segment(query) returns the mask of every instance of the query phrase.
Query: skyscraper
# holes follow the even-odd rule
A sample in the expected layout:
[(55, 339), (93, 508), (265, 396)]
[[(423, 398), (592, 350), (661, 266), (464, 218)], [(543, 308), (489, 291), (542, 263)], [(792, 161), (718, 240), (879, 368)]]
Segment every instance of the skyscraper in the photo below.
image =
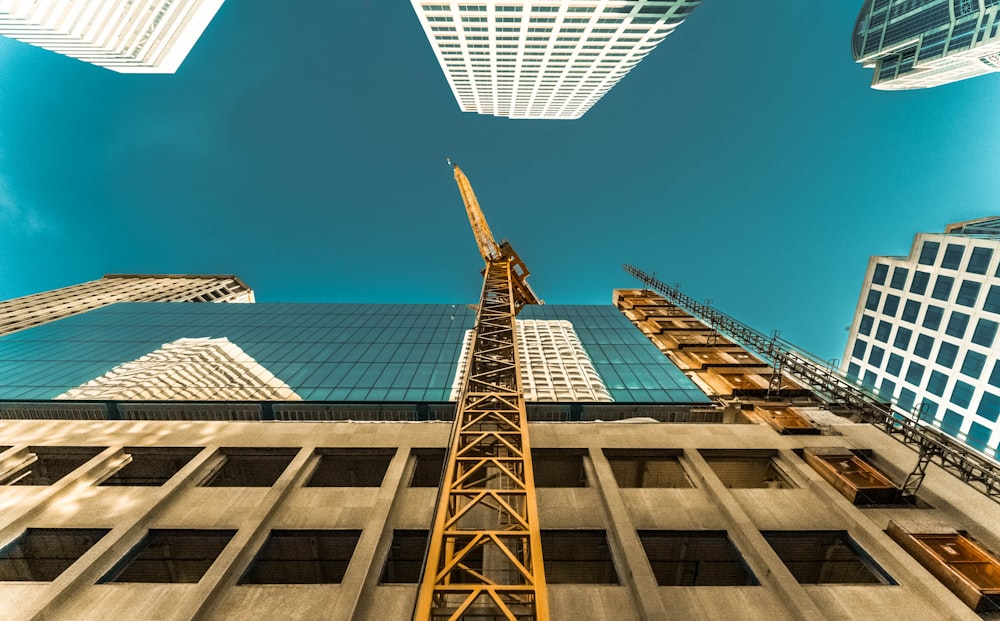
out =
[(572, 2), (561, 0), (438, 2), (430, 0), (410, 0), (462, 111), (521, 119), (577, 119), (585, 113), (701, 4), (701, 0), (579, 0)]
[(1000, 70), (1000, 14), (1000, 3), (995, 0), (866, 0), (861, 9), (853, 32), (852, 49), (855, 60), (865, 67), (874, 69), (872, 88), (894, 90), (928, 88)]
[[(452, 388), (476, 313), (464, 304), (197, 304), (115, 303), (0, 337), (0, 597), (7, 618), (94, 621), (112, 618), (171, 619), (411, 619), (455, 409)], [(899, 488), (917, 456), (877, 428), (838, 416), (830, 398), (759, 358), (711, 320), (646, 289), (618, 289), (611, 294), (615, 305), (525, 306), (520, 318), (538, 514), (551, 619), (787, 619), (876, 616), (880, 619), (978, 620), (977, 612), (996, 611), (1000, 507), (995, 472), (964, 484), (931, 462), (915, 497), (900, 496)], [(461, 570), (476, 572), (492, 558), (469, 556)]]
[(1000, 320), (1000, 218), (993, 217), (948, 225), (943, 233), (917, 233), (908, 257), (873, 256), (870, 260), (845, 351), (843, 367), (847, 374), (922, 420), (996, 459), (1000, 436), (1000, 350), (995, 339)]
[(0, 34), (121, 73), (175, 73), (225, 0), (47, 0), (11, 0), (0, 4)]
[(254, 293), (241, 279), (231, 275), (151, 275), (109, 274), (98, 280), (0, 302), (0, 335), (6, 334), (59, 319), (106, 305), (126, 301), (219, 302), (254, 302)]

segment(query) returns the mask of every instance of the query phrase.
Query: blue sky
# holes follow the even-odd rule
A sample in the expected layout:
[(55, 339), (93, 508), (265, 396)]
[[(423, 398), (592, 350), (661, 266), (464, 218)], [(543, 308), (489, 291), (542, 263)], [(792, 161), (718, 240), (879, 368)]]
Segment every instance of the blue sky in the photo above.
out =
[(460, 112), (411, 8), (401, 1), (311, 2), (308, 11), (275, 11), (273, 1), (233, 0), (224, 5), (175, 76), (121, 75), (0, 37), (0, 300), (94, 279), (105, 273), (236, 273), (252, 285), (260, 301), (474, 302), (479, 293), (481, 263), (445, 157), (455, 158), (469, 176), (496, 236), (509, 237), (532, 271), (533, 288), (549, 303), (610, 303), (612, 288), (637, 284), (620, 266), (631, 262), (761, 330), (780, 329), (783, 336), (824, 358), (841, 357), (868, 256), (906, 254), (916, 231), (941, 231), (946, 223), (998, 213), (1000, 152), (1000, 78), (987, 76), (925, 91), (887, 93), (870, 90), (871, 72), (852, 62), (849, 37), (861, 2), (735, 2), (708, 0), (585, 116), (577, 121), (514, 121)]

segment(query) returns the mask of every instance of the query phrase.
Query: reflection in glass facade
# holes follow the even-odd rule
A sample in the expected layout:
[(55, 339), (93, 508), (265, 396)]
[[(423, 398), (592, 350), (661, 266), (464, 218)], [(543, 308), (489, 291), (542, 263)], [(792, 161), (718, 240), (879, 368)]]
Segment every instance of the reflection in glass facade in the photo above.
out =
[[(119, 303), (0, 338), (0, 400), (50, 399), (101, 377), (117, 367), (146, 356), (179, 339), (226, 339), (306, 401), (363, 402), (447, 402), (466, 330), (472, 330), (476, 314), (465, 305), (317, 304), (201, 305), (166, 303)], [(613, 306), (527, 306), (519, 318), (570, 321), (582, 345), (614, 401), (629, 403), (708, 403), (704, 394)]]

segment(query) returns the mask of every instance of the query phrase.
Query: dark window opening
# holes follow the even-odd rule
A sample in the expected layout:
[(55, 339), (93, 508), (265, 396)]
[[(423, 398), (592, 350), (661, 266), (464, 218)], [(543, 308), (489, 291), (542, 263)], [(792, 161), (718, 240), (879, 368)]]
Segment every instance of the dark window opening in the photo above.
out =
[(446, 449), (427, 448), (425, 449), (412, 449), (411, 453), (416, 460), (412, 478), (410, 482), (410, 487), (438, 487), (441, 483), (446, 457)]
[(201, 448), (138, 447), (126, 447), (125, 452), (131, 457), (131, 461), (100, 484), (103, 486), (159, 486), (165, 483), (201, 451)]
[(0, 581), (53, 581), (99, 541), (111, 529), (77, 529), (29, 528), (21, 535), (0, 550)]
[(67, 475), (81, 466), (103, 451), (107, 447), (75, 446), (34, 446), (27, 449), (37, 458), (32, 463), (14, 473), (4, 481), (5, 484), (16, 485), (50, 485)]
[(419, 582), (426, 552), (429, 534), (427, 530), (394, 530), (392, 541), (379, 582), (381, 584), (399, 583), (414, 584)]
[(693, 484), (678, 460), (679, 450), (627, 450), (605, 449), (604, 451), (619, 487), (624, 488), (692, 488)]
[(540, 488), (563, 487), (587, 487), (587, 479), (584, 467), (584, 457), (587, 451), (583, 449), (531, 449), (531, 457), (535, 486)]
[(395, 449), (317, 449), (319, 463), (307, 482), (305, 487), (379, 487), (395, 453)]
[(202, 482), (201, 486), (220, 487), (271, 487), (281, 475), (298, 452), (298, 449), (253, 448), (223, 448), (218, 451), (224, 458), (223, 463)]
[(759, 584), (753, 575), (746, 567), (741, 556), (724, 531), (639, 531), (639, 536), (659, 586), (734, 586)]
[(620, 584), (605, 533), (601, 530), (542, 530), (541, 535), (546, 581), (551, 584)]
[(787, 489), (796, 487), (788, 476), (777, 467), (773, 458), (774, 451), (736, 450), (705, 450), (702, 454), (711, 468), (727, 488), (754, 488)]
[(101, 579), (100, 583), (116, 582), (133, 583), (196, 583), (205, 574), (236, 532), (235, 530), (160, 530), (153, 530)]
[(897, 584), (894, 580), (869, 557), (845, 531), (765, 531), (761, 533), (798, 582), (804, 584)]
[(361, 530), (276, 530), (271, 532), (264, 545), (240, 580), (238, 584), (336, 584), (342, 582), (361, 534)]

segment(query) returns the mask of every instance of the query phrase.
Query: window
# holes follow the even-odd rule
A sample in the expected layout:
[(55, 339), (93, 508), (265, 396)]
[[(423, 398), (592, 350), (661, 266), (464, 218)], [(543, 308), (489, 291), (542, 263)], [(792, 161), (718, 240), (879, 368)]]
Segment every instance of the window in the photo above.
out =
[(886, 296), (883, 304), (882, 313), (893, 318), (897, 313), (900, 300), (899, 296), (888, 294)]
[(993, 313), (1000, 314), (1000, 286), (993, 285), (990, 288), (983, 305), (983, 310)]
[(935, 341), (929, 335), (919, 335), (914, 348), (914, 354), (926, 359), (929, 358), (931, 352)]
[(638, 531), (639, 537), (659, 586), (735, 586), (759, 584), (746, 567), (738, 551), (724, 531)]
[(887, 379), (883, 379), (878, 391), (880, 396), (887, 401), (891, 401), (896, 388), (896, 383)]
[(878, 310), (879, 303), (881, 295), (878, 291), (874, 290), (870, 290), (868, 294), (865, 306), (866, 309), (876, 311)]
[(872, 316), (866, 315), (862, 315), (862, 316), (859, 322), (859, 333), (865, 335), (870, 335), (874, 320)]
[(997, 330), (998, 324), (992, 321), (984, 319), (979, 319), (972, 336), (971, 341), (975, 344), (988, 348), (992, 347)]
[(446, 457), (446, 449), (426, 448), (424, 449), (412, 449), (411, 452), (416, 462), (410, 483), (410, 487), (439, 487), (442, 478)]
[(926, 391), (937, 396), (942, 396), (947, 385), (948, 377), (941, 372), (934, 370), (931, 374), (926, 387)]
[(967, 351), (961, 367), (961, 373), (970, 377), (977, 379), (979, 378), (985, 365), (986, 360), (986, 356), (976, 352), (971, 351)]
[(925, 293), (929, 282), (930, 274), (926, 272), (916, 271), (911, 284), (910, 291), (915, 294), (921, 295)]
[(848, 366), (848, 372), (847, 370), (848, 377), (854, 379), (858, 379), (860, 372), (860, 366), (854, 363), (850, 363)]
[(932, 297), (939, 300), (946, 301), (949, 299), (954, 282), (954, 278), (949, 276), (937, 275), (932, 293)]
[(36, 459), (24, 467), (11, 474), (1, 483), (11, 485), (51, 485), (89, 461), (103, 451), (107, 447), (71, 446), (32, 446), (27, 449)]
[(977, 298), (979, 297), (979, 291), (980, 283), (973, 280), (963, 280), (962, 285), (958, 289), (958, 295), (955, 296), (955, 303), (970, 307), (975, 307)]
[(971, 446), (982, 451), (986, 451), (988, 447), (987, 445), (992, 433), (991, 429), (978, 423), (972, 422), (966, 437), (967, 443)]
[(0, 549), (0, 581), (53, 581), (99, 541), (111, 529), (81, 529), (29, 528), (10, 543)]
[(894, 376), (898, 376), (902, 366), (903, 358), (897, 354), (893, 353), (889, 357), (885, 367), (886, 372)]
[(908, 276), (909, 270), (900, 266), (894, 268), (890, 284), (891, 289), (903, 290)]
[(875, 284), (882, 285), (885, 283), (888, 272), (888, 265), (879, 263), (874, 266), (872, 282)]
[(139, 583), (195, 583), (199, 581), (235, 534), (236, 530), (202, 530), (154, 529), (99, 581), (103, 583), (114, 582)]
[(973, 248), (966, 270), (970, 273), (984, 275), (986, 274), (992, 258), (993, 250), (989, 248)]
[(918, 406), (918, 410), (920, 414), (920, 420), (930, 422), (934, 422), (938, 408), (938, 404), (928, 399), (924, 399)]
[(221, 448), (218, 453), (223, 457), (222, 465), (214, 470), (201, 484), (202, 486), (219, 487), (268, 487), (274, 484), (298, 452), (298, 449), (283, 449)]
[(893, 343), (893, 346), (902, 350), (907, 350), (912, 334), (912, 330), (900, 326), (897, 330), (896, 336)]
[(925, 241), (922, 246), (918, 261), (919, 264), (924, 265), (934, 265), (936, 261), (937, 256), (940, 245), (938, 242), (929, 241)]
[(546, 581), (550, 584), (620, 584), (605, 533), (601, 530), (542, 530), (541, 537)]
[(778, 468), (773, 458), (774, 451), (738, 450), (703, 450), (702, 453), (707, 462), (721, 482), (728, 488), (754, 488), (787, 489), (796, 487), (791, 480)]
[(869, 389), (873, 389), (875, 385), (877, 378), (877, 374), (871, 371), (866, 371), (862, 380), (862, 386)]
[(159, 486), (165, 483), (203, 449), (197, 448), (140, 447), (126, 447), (125, 452), (132, 458), (127, 464), (101, 483), (102, 486)]
[(274, 530), (237, 584), (337, 584), (342, 581), (361, 533), (361, 530)]
[(395, 453), (395, 449), (347, 449), (321, 448), (316, 450), (320, 461), (305, 485), (307, 487), (379, 487), (391, 461)]
[(871, 366), (875, 367), (879, 367), (881, 365), (885, 351), (881, 347), (873, 346), (869, 354), (868, 362)]
[(960, 268), (964, 252), (964, 246), (957, 244), (948, 244), (945, 251), (944, 256), (941, 263), (942, 267), (956, 270)]
[(424, 563), (424, 556), (428, 543), (429, 533), (425, 530), (395, 530), (379, 583), (384, 584), (400, 583), (413, 584), (419, 583), (421, 571)]
[(907, 300), (904, 306), (901, 317), (902, 320), (911, 323), (915, 323), (919, 315), (921, 304), (915, 300)]
[(604, 452), (614, 474), (618, 486), (622, 488), (693, 488), (692, 483), (678, 460), (679, 450), (635, 450), (605, 449)]
[(963, 420), (963, 416), (957, 412), (947, 409), (941, 421), (940, 426), (941, 430), (955, 437), (959, 434)]
[(584, 466), (585, 449), (531, 449), (532, 468), (534, 473), (535, 486), (543, 488), (550, 487), (587, 487), (587, 479)]
[(899, 397), (897, 401), (897, 406), (906, 411), (912, 410), (915, 398), (915, 393), (907, 388), (901, 388)]
[(959, 339), (965, 337), (965, 331), (969, 326), (969, 316), (964, 313), (953, 311), (948, 319), (948, 327), (944, 329), (944, 333)]
[(763, 531), (762, 534), (798, 582), (804, 584), (896, 584), (853, 540), (846, 531)]
[(989, 392), (984, 392), (981, 398), (977, 411), (978, 415), (990, 421), (996, 422), (1000, 416), (1000, 396), (994, 394)]
[(907, 369), (905, 380), (913, 386), (920, 386), (925, 370), (925, 366), (913, 361), (911, 361)]
[(924, 318), (922, 325), (931, 330), (936, 330), (940, 327), (943, 317), (944, 309), (936, 306), (928, 306)]
[(876, 339), (881, 342), (887, 343), (892, 329), (892, 324), (886, 321), (880, 321), (877, 328), (876, 333)]
[(936, 363), (951, 369), (957, 357), (958, 351), (958, 347), (950, 343), (942, 342), (936, 359)]
[(952, 391), (950, 400), (952, 404), (956, 405), (962, 408), (968, 407), (974, 393), (974, 387), (967, 383), (957, 379), (955, 385)]

